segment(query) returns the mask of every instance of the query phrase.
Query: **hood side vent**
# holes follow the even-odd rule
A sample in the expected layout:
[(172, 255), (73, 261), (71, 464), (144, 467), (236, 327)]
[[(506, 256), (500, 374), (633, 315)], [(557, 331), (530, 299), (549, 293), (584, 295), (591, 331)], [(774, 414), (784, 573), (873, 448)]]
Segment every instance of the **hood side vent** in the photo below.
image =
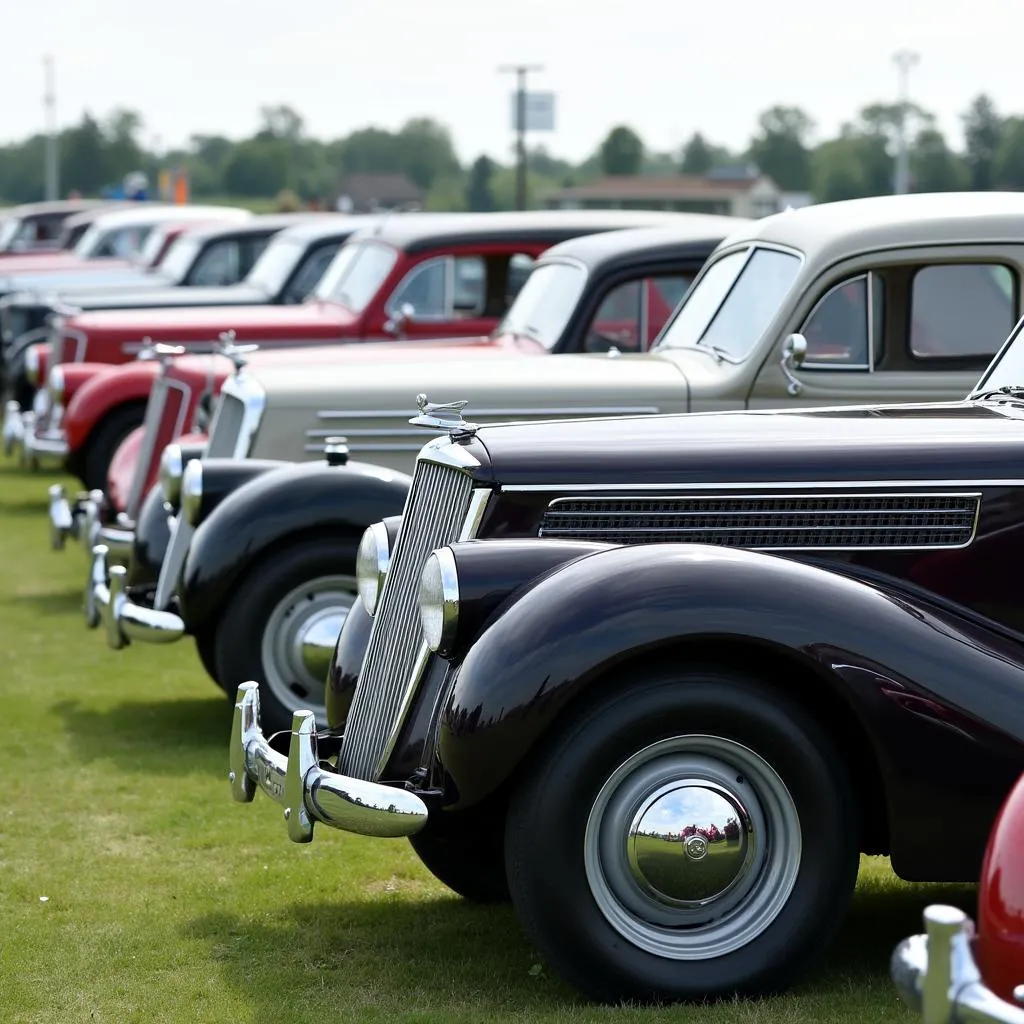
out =
[(691, 543), (724, 545), (760, 550), (811, 550), (961, 548), (974, 540), (980, 507), (980, 493), (903, 494), (730, 495), (726, 496), (558, 498), (551, 502), (542, 519), (539, 536), (616, 544)]

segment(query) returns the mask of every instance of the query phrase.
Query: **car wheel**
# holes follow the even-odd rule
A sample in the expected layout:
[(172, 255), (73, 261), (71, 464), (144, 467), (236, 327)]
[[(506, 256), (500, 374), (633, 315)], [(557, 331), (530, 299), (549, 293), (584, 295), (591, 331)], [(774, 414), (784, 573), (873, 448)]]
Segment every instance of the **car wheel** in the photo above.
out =
[(106, 490), (110, 465), (117, 450), (130, 433), (143, 424), (146, 406), (139, 404), (116, 409), (107, 415), (96, 428), (88, 440), (81, 462), (82, 470), (82, 481), (88, 490)]
[(485, 818), (468, 812), (451, 821), (442, 820), (441, 827), (437, 827), (437, 818), (433, 819), (425, 830), (409, 837), (412, 847), (424, 865), (439, 881), (470, 902), (486, 904), (508, 902), (509, 895), (504, 856), (504, 820), (491, 814)]
[(679, 1001), (782, 990), (804, 972), (833, 936), (843, 917), (856, 880), (860, 847), (852, 786), (825, 733), (798, 703), (739, 672), (693, 668), (620, 680), (553, 740), (511, 800), (506, 836), (506, 858), (511, 895), (528, 935), (553, 967), (589, 996), (603, 1000)]
[(313, 710), (318, 726), (326, 725), (325, 686), (327, 673), (341, 627), (358, 595), (355, 574), (356, 542), (343, 539), (320, 539), (292, 546), (273, 556), (261, 558), (234, 591), (234, 596), (216, 627), (214, 646), (215, 677), (232, 701), (241, 682), (256, 680), (260, 685), (261, 718), (266, 731), (290, 730), (295, 709)]
[(216, 661), (215, 632), (209, 631), (204, 631), (194, 636), (195, 645), (198, 656), (204, 669), (214, 682), (218, 682)]

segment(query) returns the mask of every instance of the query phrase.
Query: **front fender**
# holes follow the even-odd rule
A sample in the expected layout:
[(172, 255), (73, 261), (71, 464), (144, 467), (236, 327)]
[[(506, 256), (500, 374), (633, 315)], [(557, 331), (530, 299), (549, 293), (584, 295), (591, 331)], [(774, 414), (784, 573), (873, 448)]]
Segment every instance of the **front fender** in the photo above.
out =
[(128, 587), (147, 587), (156, 585), (170, 539), (168, 515), (160, 488), (154, 486), (148, 492), (141, 506), (135, 528), (126, 581)]
[(65, 405), (63, 424), (70, 452), (79, 451), (86, 443), (89, 436), (103, 418), (115, 409), (129, 402), (147, 401), (159, 368), (157, 361), (143, 360), (115, 366), (94, 364), (98, 370), (81, 383), (74, 395)]
[(408, 475), (367, 464), (351, 462), (334, 468), (323, 463), (293, 464), (266, 472), (230, 493), (195, 531), (183, 569), (179, 593), (182, 615), (188, 628), (211, 620), (229, 599), (232, 589), (251, 565), (283, 545), (317, 533), (345, 534), (358, 540), (367, 525), (401, 512), (412, 480)]
[[(652, 657), (684, 666), (710, 648), (724, 660), (744, 649), (753, 653), (747, 664), (788, 664), (802, 686), (828, 688), (850, 718), (844, 724), (865, 737), (884, 785), (894, 868), (907, 878), (941, 863), (960, 873), (965, 863), (978, 867), (987, 829), (1002, 797), (1024, 766), (1024, 649), (1019, 642), (954, 608), (873, 585), (817, 566), (744, 550), (670, 544), (615, 548), (580, 558), (527, 588), (485, 630), (464, 659), (440, 722), (439, 756), (452, 785), (455, 808), (471, 806), (502, 788), (564, 712), (596, 685), (627, 686), (642, 673), (623, 669), (624, 663)], [(765, 685), (786, 686), (793, 681), (766, 671)]]

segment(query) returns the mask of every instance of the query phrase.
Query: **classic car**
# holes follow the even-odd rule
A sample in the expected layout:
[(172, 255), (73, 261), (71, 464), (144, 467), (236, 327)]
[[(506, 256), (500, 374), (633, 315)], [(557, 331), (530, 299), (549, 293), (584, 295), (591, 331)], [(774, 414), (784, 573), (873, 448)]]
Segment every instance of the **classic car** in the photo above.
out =
[(26, 255), (38, 252), (59, 250), (63, 227), (68, 218), (89, 209), (97, 209), (109, 205), (101, 200), (84, 200), (62, 200), (23, 204), (4, 211), (0, 221), (0, 266), (9, 255)]
[[(445, 431), (420, 451), (404, 510), (369, 527), (357, 547), (358, 598), (346, 617), (327, 676), (325, 733), (310, 710), (296, 711), (290, 730), (269, 741), (261, 727), (262, 680), (239, 687), (229, 756), (233, 796), (248, 802), (259, 788), (282, 808), (291, 840), (309, 842), (316, 823), (366, 835), (406, 837), (434, 876), (472, 900), (510, 897), (534, 948), (550, 966), (591, 997), (607, 1001), (699, 999), (782, 990), (804, 975), (842, 923), (863, 853), (888, 855), (898, 877), (919, 881), (976, 879), (993, 816), (1024, 767), (1024, 620), (1014, 553), (1024, 530), (1024, 485), (1017, 458), (1024, 441), (1024, 389), (1018, 387), (1024, 338), (1020, 333), (970, 397), (956, 402), (770, 410), (477, 426), (461, 403), (425, 408), (411, 423)], [(185, 472), (182, 503), (195, 504), (189, 469)], [(209, 572), (219, 571), (215, 552), (203, 550)]]
[[(137, 361), (117, 364), (100, 360), (113, 354), (103, 350), (90, 352), (90, 360), (63, 362), (49, 369), (48, 388), (37, 390), (27, 411), (10, 399), (5, 408), (3, 439), (7, 454), (21, 446), (23, 466), (32, 467), (42, 459), (63, 460), (69, 456), (72, 467), (92, 486), (102, 486), (113, 449), (141, 419), (157, 366)], [(227, 287), (179, 288), (166, 290), (169, 305), (205, 306), (298, 305), (308, 297), (348, 236), (377, 218), (327, 214), (310, 218), (277, 234), (243, 281)], [(27, 348), (27, 384), (41, 382), (49, 345)], [(73, 448), (69, 453), (63, 416), (80, 387), (88, 381), (92, 383), (86, 393), (71, 409)], [(98, 444), (100, 466), (88, 467), (86, 449)], [(102, 433), (112, 420), (122, 420), (104, 442)], [(123, 356), (119, 345), (114, 354), (119, 360)], [(201, 349), (200, 342), (189, 347)], [(102, 381), (92, 379), (102, 373)]]
[[(331, 365), (377, 366), (381, 358), (397, 359), (401, 349), (420, 345), (431, 362), (517, 353), (521, 359), (549, 353), (608, 348), (612, 331), (623, 344), (628, 331), (640, 348), (664, 318), (731, 222), (695, 215), (683, 224), (588, 236), (553, 247), (538, 262), (501, 326), (490, 339), (336, 347)], [(131, 456), (148, 472), (131, 474), (131, 460), (120, 450), (112, 465), (106, 504), (96, 497), (78, 501), (74, 514), (60, 489), (51, 492), (51, 522), (58, 545), (72, 526), (88, 550), (101, 540), (119, 561), (131, 560), (130, 601), (117, 603), (109, 624), (119, 645), (123, 632), (116, 623), (153, 611), (160, 627), (139, 639), (171, 641), (187, 632), (194, 635), (209, 668), (220, 658), (228, 668), (210, 671), (231, 696), (249, 669), (236, 665), (226, 601), (221, 601), (222, 616), (179, 620), (171, 608), (174, 588), (193, 528), (201, 524), (187, 520), (178, 507), (180, 479), (189, 457), (202, 453), (202, 436), (191, 435), (178, 446), (163, 448), (174, 428), (182, 429), (183, 392), (197, 393), (208, 359), (178, 359), (157, 384), (149, 405), (163, 408), (161, 417), (148, 416), (145, 437), (134, 441)], [(327, 622), (321, 611), (334, 612), (329, 634), (335, 636), (354, 593), (354, 551), (341, 544), (327, 575), (349, 580), (346, 593), (321, 595), (319, 610), (297, 597), (279, 607), (282, 593), (265, 603), (277, 556), (264, 557), (272, 549), (286, 551), (300, 542), (311, 523), (321, 532), (339, 526), (358, 535), (376, 506), (364, 501), (355, 515), (347, 506), (347, 490), (366, 469), (350, 462), (342, 476), (320, 473), (318, 465), (301, 470), (306, 491), (316, 501), (305, 502), (302, 523), (291, 514), (277, 515), (272, 537), (265, 531), (281, 504), (261, 504), (255, 494), (237, 497), (249, 508), (263, 540), (253, 548), (237, 548), (232, 537), (223, 549), (236, 579), (242, 579), (259, 560), (267, 571), (253, 587), (261, 595), (265, 615), (247, 626), (249, 636), (263, 636), (284, 615), (294, 629), (304, 634), (311, 614), (322, 628)], [(217, 418), (204, 458), (208, 479), (221, 498), (226, 497), (227, 482), (238, 487), (258, 473), (284, 466), (278, 455), (290, 456), (288, 423), (298, 412), (294, 400), (267, 404), (251, 447), (247, 428), (230, 412)], [(287, 724), (297, 696), (308, 698), (323, 685), (323, 665), (311, 673), (286, 650), (286, 660), (262, 665), (260, 674), (280, 681), (282, 720)], [(298, 593), (323, 591), (323, 566), (307, 554), (296, 560), (286, 554)], [(285, 352), (252, 354), (250, 365), (227, 386), (232, 396), (245, 395), (247, 376), (287, 362)], [(159, 495), (148, 495), (162, 450), (165, 461), (161, 488), (177, 519), (173, 525), (174, 547), (163, 565), (170, 532)], [(410, 479), (403, 473), (389, 475), (388, 506), (399, 511)], [(323, 390), (313, 386), (303, 400), (311, 422), (326, 399)], [(581, 269), (581, 290), (568, 289), (562, 269)], [(320, 458), (325, 447), (322, 436), (298, 458)], [(526, 336), (523, 325), (538, 323), (551, 333), (540, 337)], [(203, 525), (197, 538), (218, 534), (223, 524), (221, 520)], [(303, 364), (313, 380), (328, 368), (327, 362)], [(97, 625), (96, 604), (87, 592), (87, 622)], [(380, 488), (381, 468), (370, 466), (371, 488)], [(94, 536), (104, 521), (116, 528), (116, 544), (108, 532)], [(130, 548), (128, 530), (139, 520), (138, 542)], [(336, 500), (344, 511), (339, 525), (329, 511)], [(192, 610), (207, 606), (204, 596), (192, 593)], [(251, 455), (236, 466), (223, 457)], [(93, 567), (106, 583), (106, 564)], [(414, 460), (407, 455), (403, 464), (410, 471)], [(209, 488), (205, 512), (212, 510)], [(548, 308), (552, 315), (533, 316)]]
[[(126, 362), (142, 347), (141, 338), (207, 349), (217, 337), (218, 322), (240, 341), (259, 339), (262, 346), (324, 345), (337, 342), (387, 338), (421, 339), (447, 336), (475, 337), (495, 327), (525, 278), (533, 259), (553, 243), (585, 233), (606, 231), (630, 225), (678, 221), (682, 214), (612, 211), (572, 212), (540, 216), (532, 214), (408, 214), (386, 220), (351, 237), (325, 272), (310, 301), (293, 308), (172, 309), (86, 313), (50, 321), (61, 351), (53, 357), (54, 364), (90, 359), (97, 350), (107, 362)], [(80, 478), (84, 470), (95, 468), (98, 473), (85, 481), (88, 488), (102, 487), (113, 449), (105, 452), (106, 462), (94, 457), (89, 467), (69, 431), (67, 464)], [(114, 385), (95, 406), (126, 394)], [(66, 426), (70, 432), (73, 409), (66, 408)], [(139, 407), (132, 428), (142, 422)], [(78, 430), (77, 437), (84, 440), (90, 432)], [(92, 403), (93, 388), (84, 389)]]
[(999, 813), (989, 838), (980, 878), (977, 928), (960, 908), (936, 904), (924, 910), (925, 933), (903, 940), (893, 954), (890, 970), (897, 989), (907, 1004), (927, 1022), (950, 1024), (961, 1021), (1024, 1024), (1024, 820), (1024, 776), (1011, 791)]
[[(159, 262), (133, 282), (75, 289), (13, 293), (0, 300), (0, 337), (11, 338), (4, 351), (5, 375), (10, 391), (22, 408), (30, 408), (34, 388), (26, 375), (22, 354), (34, 343), (46, 338), (48, 316), (62, 311), (125, 308), (139, 309), (175, 305), (215, 305), (202, 297), (207, 290), (215, 294), (241, 282), (248, 275), (274, 235), (312, 215), (308, 214), (274, 214), (248, 218), (243, 222), (225, 224), (211, 220), (197, 223), (190, 231), (180, 231)], [(101, 353), (93, 352), (93, 362), (100, 362)]]

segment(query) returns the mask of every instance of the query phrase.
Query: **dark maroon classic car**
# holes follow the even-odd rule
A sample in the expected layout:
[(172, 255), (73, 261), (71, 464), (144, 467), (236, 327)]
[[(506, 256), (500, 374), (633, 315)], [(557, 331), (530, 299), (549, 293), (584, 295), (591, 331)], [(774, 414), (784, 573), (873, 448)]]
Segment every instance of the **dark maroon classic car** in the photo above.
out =
[(1024, 540), (1024, 334), (1019, 327), (970, 399), (955, 403), (705, 414), (475, 426), (471, 407), (423, 405), (412, 423), (447, 431), (421, 450), (404, 512), (369, 527), (357, 554), (359, 599), (346, 618), (328, 673), (324, 732), (309, 711), (296, 712), (290, 730), (268, 740), (261, 730), (257, 681), (238, 688), (230, 755), (233, 796), (248, 802), (259, 788), (282, 807), (290, 839), (308, 843), (317, 824), (371, 836), (407, 836), (430, 872), (469, 900), (511, 899), (536, 949), (571, 983), (597, 999), (682, 1000), (782, 990), (804, 974), (839, 929), (856, 880), (860, 853), (887, 854), (899, 877), (921, 881), (976, 880), (996, 810), (1024, 768), (1024, 600), (1017, 558)]

